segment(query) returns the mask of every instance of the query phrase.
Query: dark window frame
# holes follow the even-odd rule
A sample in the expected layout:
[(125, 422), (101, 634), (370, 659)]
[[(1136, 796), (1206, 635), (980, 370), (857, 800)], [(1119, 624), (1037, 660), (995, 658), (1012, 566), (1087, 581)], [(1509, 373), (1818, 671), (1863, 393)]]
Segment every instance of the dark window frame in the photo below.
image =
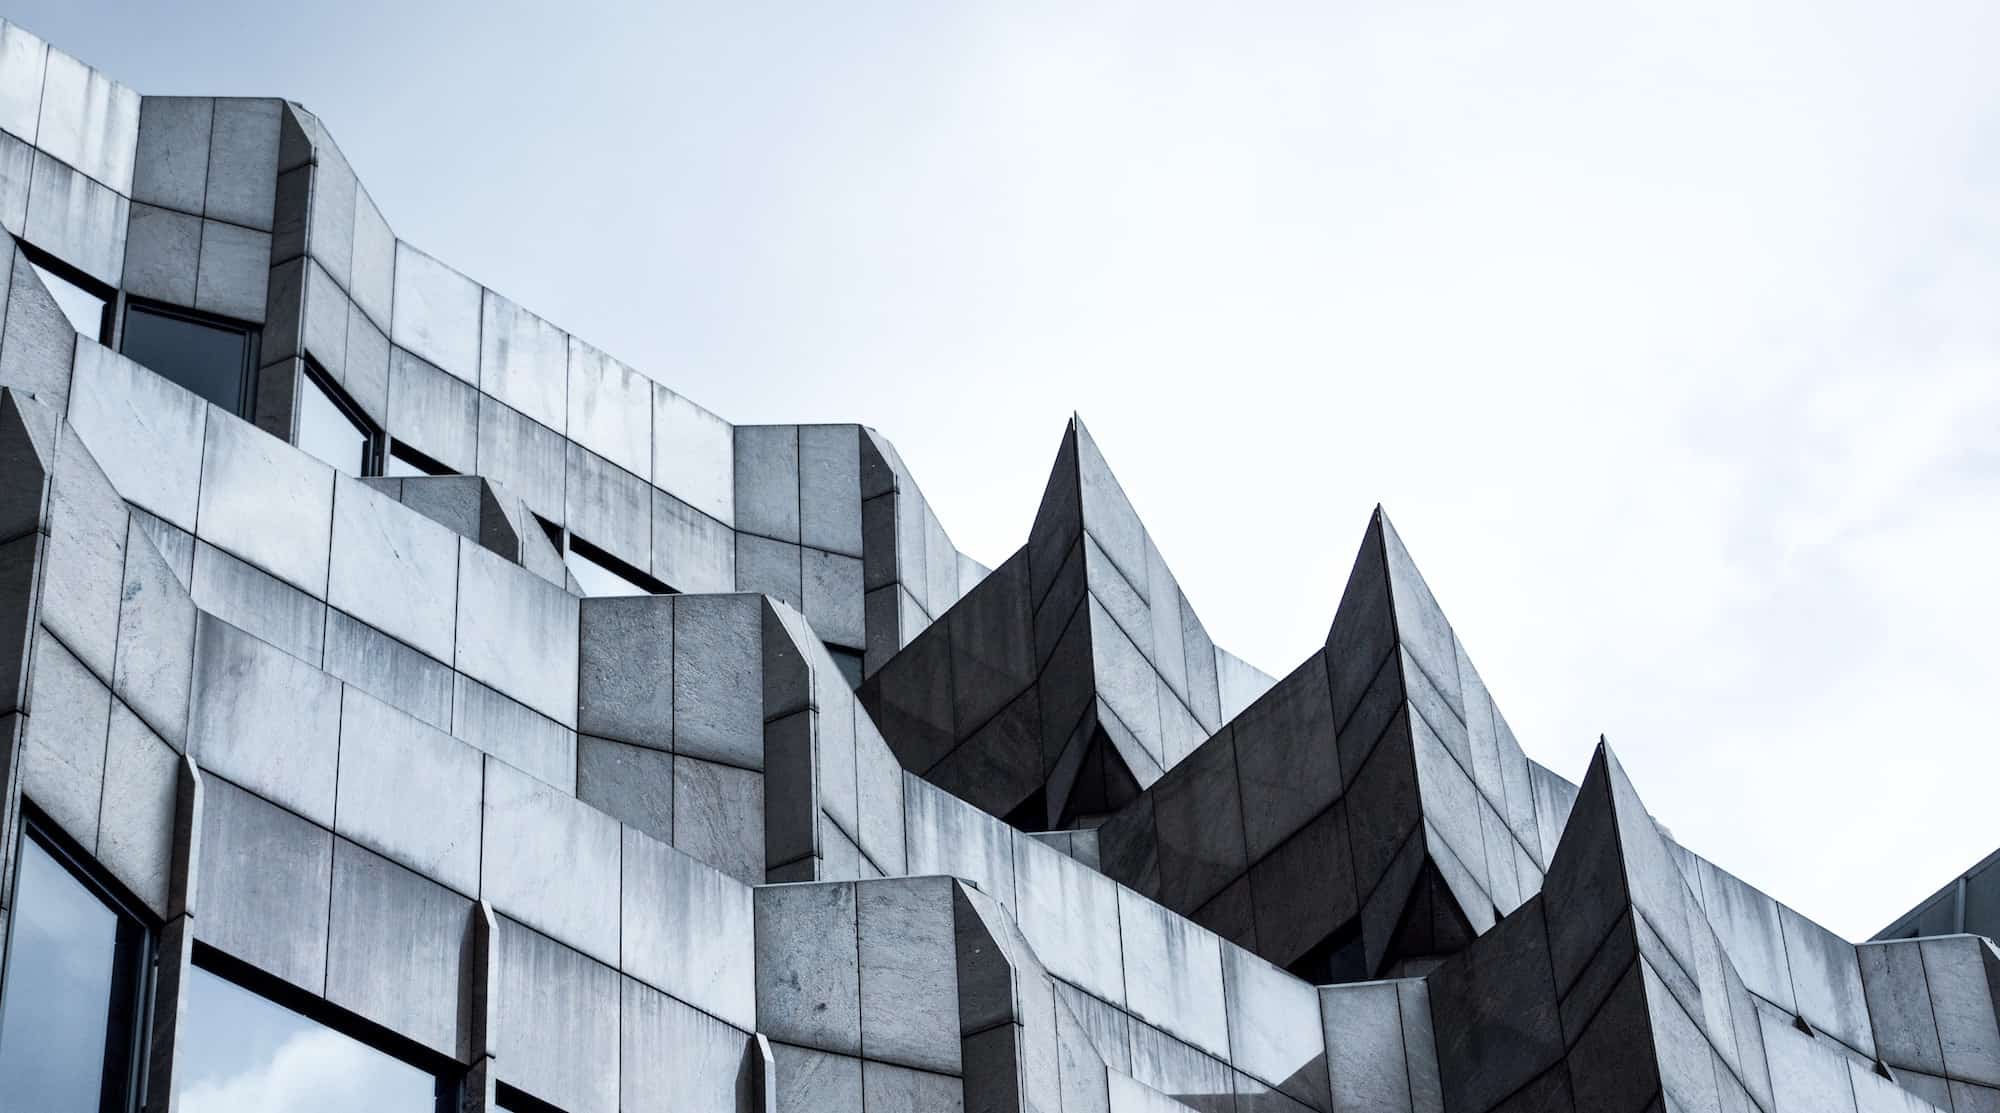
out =
[(435, 1113), (456, 1113), (466, 1066), (384, 1026), (343, 1009), (334, 1004), (198, 939), (192, 946), (189, 965), (303, 1017), (308, 1021), (346, 1037), (435, 1078)]
[[(367, 415), (313, 357), (307, 355), (302, 358), (302, 382), (317, 389), (366, 439), (360, 476), (377, 477), (383, 475), (387, 438), (384, 430)], [(295, 405), (294, 424), (294, 446), (297, 439), (297, 409)]]
[(77, 267), (43, 249), (16, 237), (14, 243), (29, 262), (94, 296), (104, 303), (97, 334), (90, 338), (96, 343), (107, 346), (111, 344), (116, 325), (121, 319), (119, 308), (119, 290), (87, 274)]
[(134, 311), (222, 331), (236, 332), (244, 337), (240, 390), (241, 407), (234, 414), (247, 421), (254, 421), (257, 398), (257, 383), (262, 329), (259, 325), (146, 298), (128, 296), (124, 298), (119, 314), (118, 351), (123, 355), (130, 317)]
[[(31, 841), (91, 895), (108, 907), (122, 923), (136, 929), (135, 936), (121, 938), (114, 946), (126, 953), (115, 955), (113, 1010), (106, 1036), (106, 1057), (121, 1055), (125, 1061), (122, 1079), (107, 1072), (98, 1105), (102, 1113), (137, 1113), (146, 1097), (148, 1054), (155, 1003), (159, 929), (154, 917), (137, 898), (95, 864), (96, 860), (30, 801), (24, 798), (9, 886), (17, 902), (24, 848)], [(7, 973), (14, 956), (15, 934), (11, 920), (15, 910), (10, 908), (10, 924), (4, 949), (0, 949), (0, 986), (12, 985)], [(120, 999), (128, 1015), (121, 1019), (117, 1013)]]

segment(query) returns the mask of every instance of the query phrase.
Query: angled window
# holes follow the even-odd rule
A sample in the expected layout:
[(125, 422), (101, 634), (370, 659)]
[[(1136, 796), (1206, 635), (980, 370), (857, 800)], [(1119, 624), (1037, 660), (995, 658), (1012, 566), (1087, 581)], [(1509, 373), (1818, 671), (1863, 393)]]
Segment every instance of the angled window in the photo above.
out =
[(459, 474), (449, 467), (401, 442), (394, 442), (385, 459), (383, 475), (393, 477), (424, 477), (451, 476)]
[(220, 408), (243, 417), (250, 416), (251, 384), (255, 366), (255, 336), (249, 327), (208, 315), (150, 303), (128, 302), (120, 348), (127, 357), (200, 396)]
[(231, 962), (198, 952), (200, 963), (189, 971), (177, 1040), (174, 1082), (178, 1106), (185, 1113), (236, 1113), (243, 1110), (367, 1110), (373, 1113), (434, 1113), (446, 1107), (454, 1088), (442, 1075), (329, 1026), (205, 967)]
[(298, 411), (297, 446), (339, 470), (354, 476), (379, 475), (381, 435), (374, 425), (317, 364), (307, 360), (301, 382)]
[(0, 1001), (0, 1109), (60, 1113), (126, 1113), (135, 1102), (151, 944), (148, 929), (125, 905), (91, 880), (76, 860), (30, 823), (20, 839), (12, 928), (7, 947), (4, 996)]
[(108, 342), (113, 292), (46, 253), (22, 243), (21, 247), (32, 268), (77, 332), (100, 344)]
[(587, 597), (658, 595), (678, 593), (673, 588), (537, 515), (536, 519), (552, 544), (563, 557), (565, 565)]

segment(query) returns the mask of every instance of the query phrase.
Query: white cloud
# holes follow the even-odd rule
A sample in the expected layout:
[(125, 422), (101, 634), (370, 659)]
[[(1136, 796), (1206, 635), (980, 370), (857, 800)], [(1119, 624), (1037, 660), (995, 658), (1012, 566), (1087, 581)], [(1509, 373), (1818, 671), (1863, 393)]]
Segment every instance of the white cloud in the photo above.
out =
[(328, 1029), (316, 1029), (299, 1032), (282, 1043), (267, 1061), (240, 1065), (234, 1073), (219, 1077), (204, 1077), (180, 1091), (179, 1106), (188, 1113), (268, 1113), (278, 1109), (291, 1113), (350, 1113), (354, 1110), (429, 1112), (433, 1102), (433, 1083), (427, 1076)]

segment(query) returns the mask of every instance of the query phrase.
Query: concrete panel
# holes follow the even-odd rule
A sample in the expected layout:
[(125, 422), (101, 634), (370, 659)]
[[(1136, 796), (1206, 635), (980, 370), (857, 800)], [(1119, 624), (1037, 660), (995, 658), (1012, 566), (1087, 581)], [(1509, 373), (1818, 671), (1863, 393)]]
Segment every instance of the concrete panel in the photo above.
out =
[(32, 142), (38, 127), (49, 48), (45, 42), (20, 26), (0, 21), (0, 128)]
[(673, 836), (673, 801), (674, 797), (673, 754), (587, 735), (578, 735), (576, 794), (578, 799), (646, 835), (670, 844)]
[(750, 1036), (627, 977), (622, 980), (622, 1006), (620, 1018), (621, 1113), (664, 1113), (684, 1109), (712, 1110), (718, 1113), (752, 1113), (756, 1108), (757, 1075), (748, 1056)]
[(461, 672), (495, 688), (565, 726), (575, 727), (579, 617), (578, 599), (475, 544), (459, 538), (458, 602), (453, 664)]
[(1944, 1073), (1956, 1079), (2000, 1088), (2000, 1035), (1991, 988), (2000, 958), (1993, 953), (1992, 944), (1977, 936), (1954, 936), (1921, 942), (1922, 962), (1927, 977), (1945, 1068)]
[(1127, 1005), (1132, 1014), (1216, 1056), (1229, 1055), (1229, 1035), (1219, 941), (1215, 936), (1130, 891), (1120, 889), (1119, 900)]
[(865, 713), (856, 706), (856, 776), (860, 851), (890, 876), (906, 873), (906, 855), (902, 767)]
[(312, 258), (344, 288), (349, 284), (351, 270), (354, 210), (358, 184), (353, 170), (336, 144), (323, 133), (315, 144), (312, 205), (309, 215), (308, 244)]
[(804, 612), (816, 633), (828, 643), (859, 649), (865, 646), (865, 625), (862, 580), (862, 563), (859, 559), (807, 548), (802, 550), (801, 590)]
[(576, 732), (481, 684), (455, 675), (453, 681), (452, 732), (454, 736), (567, 793), (575, 790)]
[(1258, 802), (1243, 812), (1248, 858), (1256, 861), (1339, 796), (1343, 784), (1324, 659), (1315, 654), (1241, 714), (1233, 723), (1237, 763), (1244, 799)]
[(1135, 1020), (1131, 1027), (1131, 1045), (1132, 1075), (1139, 1081), (1202, 1113), (1230, 1113), (1235, 1109), (1233, 1073), (1226, 1064), (1167, 1034)]
[(681, 755), (674, 762), (674, 845), (703, 862), (748, 885), (762, 882), (765, 868), (763, 777), (756, 772)]
[(326, 672), (435, 728), (448, 729), (452, 726), (453, 672), (446, 666), (334, 609), (328, 613), (323, 667)]
[(324, 992), (332, 867), (332, 834), (213, 775), (204, 779), (199, 883), (200, 915), (194, 922), (197, 938), (315, 995)]
[(775, 1062), (775, 1093), (768, 1094), (765, 1107), (775, 1113), (860, 1113), (863, 1109), (862, 1060), (774, 1041), (772, 1045)]
[(203, 212), (207, 217), (268, 232), (273, 224), (282, 102), (265, 98), (218, 98), (214, 103), (213, 125), (209, 145)]
[(486, 759), (480, 894), (502, 912), (606, 963), (618, 962), (621, 833), (617, 821), (503, 762)]
[(205, 438), (198, 516), (201, 537), (312, 595), (324, 597), (326, 588), (333, 499), (333, 469), (250, 425), (210, 407)]
[(1126, 995), (1119, 925), (1119, 888), (1111, 880), (1071, 858), (1024, 835), (1013, 836), (1017, 898), (1015, 914), (1020, 929), (1049, 972), (1115, 1004), (1124, 1004)]
[(483, 764), (481, 752), (359, 691), (347, 689), (342, 699), (340, 756), (334, 831), (404, 866), (470, 896), (479, 893)]
[(185, 749), (196, 615), (194, 605), (164, 558), (159, 553), (135, 514), (128, 529), (124, 586), (120, 601), (118, 644), (114, 666), (114, 686), (136, 714), (175, 749)]
[(95, 852), (103, 788), (111, 693), (83, 664), (46, 631), (37, 632), (34, 642), (27, 715), (20, 745), (20, 792), (88, 851)]
[[(40, 621), (100, 677), (109, 677), (113, 671), (128, 515), (124, 504), (72, 429), (62, 427), (49, 491), (46, 554), (41, 570)], [(31, 492), (40, 486), (31, 480)]]
[(1853, 945), (1780, 905), (1779, 917), (1799, 1010), (1815, 1027), (1828, 1032), (1869, 1058), (1874, 1056), (1875, 1048), (1858, 961)]
[(569, 339), (566, 333), (491, 290), (484, 290), (481, 309), (479, 385), (483, 391), (540, 424), (561, 434), (566, 428), (566, 404), (569, 352)]
[(960, 1070), (958, 992), (952, 896), (953, 882), (947, 877), (865, 881), (856, 887), (858, 932), (861, 1045), (865, 1057), (954, 1074)]
[(335, 484), (328, 603), (440, 660), (452, 659), (458, 598), (458, 536), (449, 530), (355, 480), (341, 476)]
[(354, 402), (375, 423), (385, 427), (388, 422), (388, 336), (373, 324), (359, 305), (348, 301), (348, 366), (340, 381)]
[(103, 794), (96, 844), (97, 861), (159, 917), (167, 915), (172, 867), (179, 759), (175, 751), (120, 702), (112, 701), (106, 749)]
[(73, 265), (101, 283), (115, 286), (121, 283), (130, 202), (122, 195), (41, 152), (35, 153), (25, 227), (27, 240)]
[(1373, 982), (1319, 987), (1331, 1113), (1414, 1113), (1397, 987), (1395, 982)]
[(565, 516), (567, 443), (556, 431), (535, 422), (483, 393), (478, 401), (478, 472), (526, 501), (537, 514), (559, 525)]
[(194, 530), (206, 421), (205, 404), (194, 395), (99, 345), (78, 343), (68, 419), (120, 495), (182, 529)]
[(1938, 1037), (1937, 1022), (1920, 945), (1915, 941), (1863, 944), (1857, 950), (1870, 1017), (1881, 1057), (1894, 1068), (1912, 1068), (1932, 1075), (1944, 1075), (1945, 1065)]
[(1852, 1085), (1842, 1055), (1819, 1045), (1814, 1039), (1766, 1013), (1760, 1013), (1764, 1044), (1768, 1051), (1770, 1071), (1779, 1111), (1811, 1110), (1815, 1113), (1852, 1113), (1854, 1106)]
[(355, 208), (353, 257), (349, 290), (357, 304), (377, 326), (386, 330), (390, 323), (392, 314), (395, 253), (395, 237), (371, 197), (363, 190), (357, 193)]
[(767, 595), (799, 610), (804, 611), (803, 588), (802, 549), (796, 544), (778, 541), (746, 533), (739, 533), (735, 540), (736, 590)]
[(740, 1028), (756, 1028), (755, 926), (752, 889), (673, 848), (628, 828), (624, 833), (621, 954), (623, 970)]
[(326, 607), (322, 602), (203, 542), (197, 542), (191, 591), (192, 600), (200, 609), (316, 667), (322, 660)]
[(644, 481), (650, 477), (652, 464), (653, 384), (638, 372), (573, 336), (569, 342), (567, 360), (568, 393), (566, 429), (571, 440)]
[(482, 291), (478, 284), (400, 240), (396, 245), (391, 336), (394, 343), (467, 383), (478, 385)]
[(201, 766), (325, 826), (332, 827), (338, 754), (341, 684), (317, 669), (210, 616), (200, 615), (197, 624), (188, 750)]
[(734, 523), (734, 434), (727, 422), (657, 383), (653, 389), (653, 430), (652, 483), (692, 507), (725, 524)]
[(8, 281), (4, 331), (0, 331), (0, 384), (32, 394), (51, 410), (61, 410), (66, 399), (77, 334), (71, 322), (49, 294), (23, 252), (13, 251), (11, 243), (7, 245), (13, 260)]
[(676, 590), (691, 593), (734, 592), (736, 577), (734, 535), (728, 526), (661, 490), (653, 492), (651, 574)]
[(590, 598), (581, 602), (578, 695), (578, 727), (582, 732), (627, 743), (671, 751), (673, 747), (674, 713), (674, 601), (671, 597)]
[(800, 540), (806, 546), (858, 558), (863, 555), (860, 486), (859, 427), (851, 425), (807, 425), (798, 428)]
[[(14, 235), (24, 234), (35, 153), (31, 145), (0, 131), (0, 228)], [(0, 280), (0, 292), (4, 292), (7, 283)], [(0, 24), (0, 34), (8, 29)]]
[(271, 234), (216, 221), (205, 221), (202, 233), (193, 302), (196, 308), (241, 321), (260, 322), (265, 319), (271, 248)]
[(343, 839), (334, 840), (325, 995), (329, 1001), (409, 1038), (442, 1055), (464, 1058), (460, 1015), (461, 977), (473, 906), (470, 900)]
[(1232, 944), (1221, 947), (1227, 1016), (1228, 1044), (1233, 1065), (1315, 1109), (1329, 1108), (1325, 1043), (1321, 1026), (1320, 1000), (1314, 987)]
[(815, 884), (770, 886), (755, 889), (756, 999), (759, 1028), (775, 1040), (854, 1055), (862, 1050), (857, 896), (855, 883)]
[(963, 878), (1011, 910), (1015, 905), (1015, 880), (1013, 868), (1013, 831), (1003, 822), (912, 775), (905, 774), (905, 810), (908, 826), (908, 872), (913, 875), (934, 873)]
[(395, 440), (405, 442), (454, 471), (469, 475), (478, 470), (476, 465), (479, 395), (476, 389), (399, 347), (391, 349), (389, 377), (388, 431)]
[(800, 543), (799, 436), (797, 426), (739, 426), (735, 431), (734, 525), (741, 531), (796, 544)]
[(130, 294), (183, 306), (195, 305), (198, 258), (201, 250), (202, 222), (199, 217), (143, 204), (134, 204), (130, 212), (124, 262), (124, 289)]
[(752, 595), (702, 596), (675, 598), (672, 681), (675, 711), (674, 740), (676, 752), (751, 769), (762, 768), (763, 712), (761, 686), (744, 680), (762, 675), (762, 603)]
[(572, 443), (567, 446), (565, 521), (573, 536), (584, 539), (636, 568), (649, 567), (652, 536), (651, 513), (654, 491), (643, 479)]
[(1536, 899), (1433, 972), (1427, 980), (1435, 1026), (1444, 1104), (1446, 1109), (1486, 1109), (1539, 1075), (1562, 1055), (1562, 1041), (1541, 902)]
[(496, 1030), (492, 1033), (496, 1072), (501, 1080), (570, 1113), (616, 1113), (619, 1107), (621, 980), (616, 970), (598, 963), (522, 925), (503, 918), (498, 931), (499, 968), (493, 1002), (497, 1012)]
[(45, 151), (123, 194), (131, 191), (140, 114), (140, 97), (136, 92), (56, 48), (48, 50), (38, 130), (34, 134), (35, 142)]

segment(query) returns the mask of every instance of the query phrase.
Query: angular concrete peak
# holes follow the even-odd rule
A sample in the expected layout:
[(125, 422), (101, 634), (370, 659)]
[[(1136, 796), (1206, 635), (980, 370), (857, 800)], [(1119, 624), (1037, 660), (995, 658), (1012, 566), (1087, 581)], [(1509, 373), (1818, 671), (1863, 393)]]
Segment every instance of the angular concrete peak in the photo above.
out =
[[(1676, 863), (1673, 851), (1643, 806), (1609, 746), (1600, 743), (1575, 801), (1540, 897), (1522, 906), (1429, 976), (1446, 1108), (1486, 1108), (1488, 1099), (1558, 1076), (1570, 1109), (1658, 1107), (1696, 1109), (1773, 1108), (1772, 1078), (1764, 1046), (1769, 1025)], [(1824, 1049), (1810, 1050), (1833, 1066), (1846, 1094), (1844, 1057)]]
[(1064, 826), (1118, 809), (1220, 727), (1225, 715), (1223, 675), (1234, 698), (1246, 701), (1261, 690), (1256, 674), (1215, 648), (1085, 426), (1074, 417), (1067, 424), (1026, 546), (985, 577), (863, 684), (862, 699), (905, 766), (984, 809), (1033, 830)]

